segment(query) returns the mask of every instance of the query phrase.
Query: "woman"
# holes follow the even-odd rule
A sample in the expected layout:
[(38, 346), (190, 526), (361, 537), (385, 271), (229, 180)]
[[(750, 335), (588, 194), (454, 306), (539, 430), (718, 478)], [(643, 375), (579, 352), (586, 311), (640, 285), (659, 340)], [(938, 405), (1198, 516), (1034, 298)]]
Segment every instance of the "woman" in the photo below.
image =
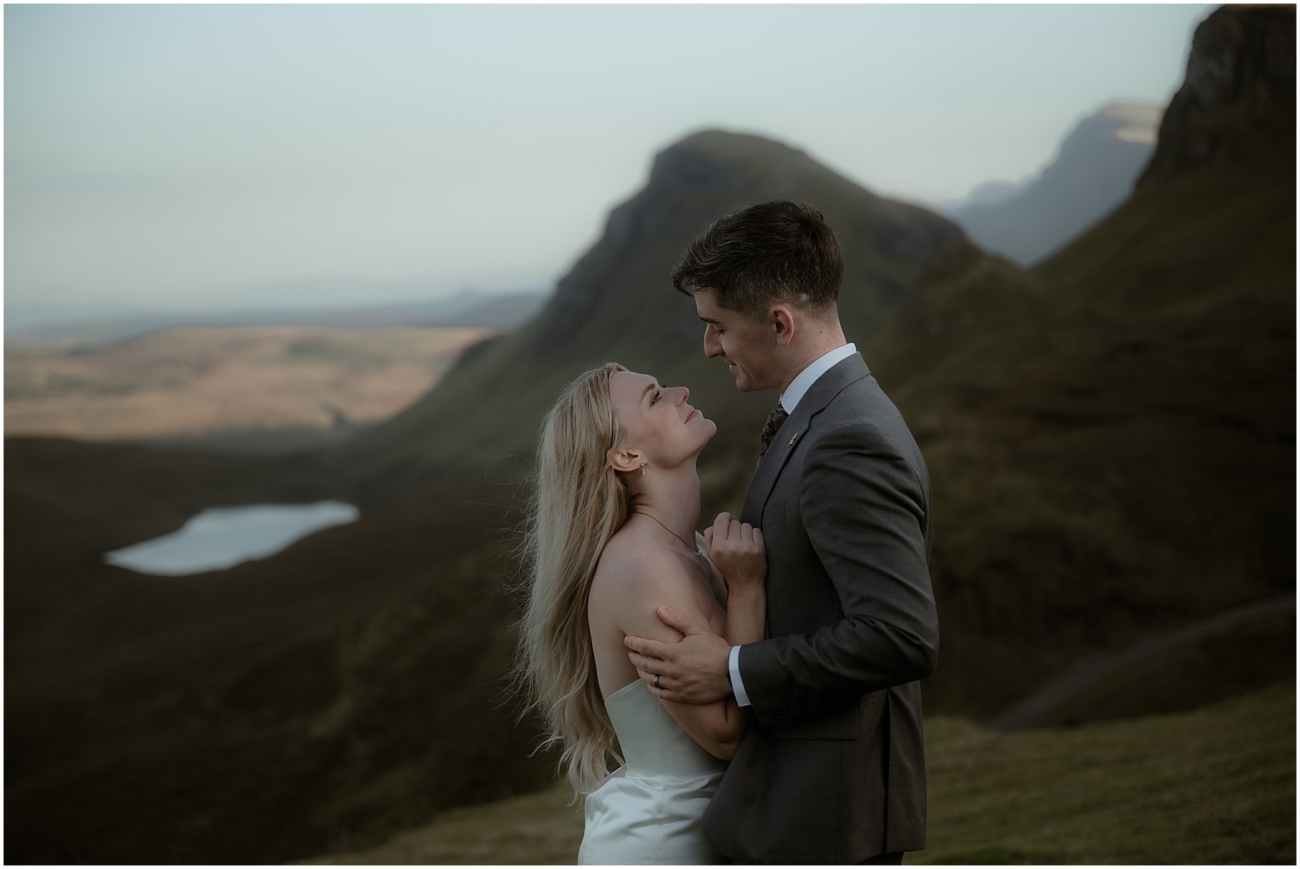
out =
[[(700, 706), (658, 701), (630, 663), (623, 640), (628, 633), (672, 642), (682, 636), (659, 621), (655, 609), (663, 604), (707, 622), (732, 644), (759, 641), (763, 634), (765, 561), (760, 531), (721, 515), (704, 536), (695, 534), (700, 508), (696, 457), (716, 432), (716, 425), (688, 404), (688, 389), (663, 387), (653, 378), (611, 363), (582, 375), (569, 386), (544, 420), (538, 451), (535, 492), (528, 539), (531, 585), (521, 636), (520, 675), (530, 689), (531, 706), (546, 716), (550, 742), (562, 746), (560, 766), (577, 792), (586, 794), (586, 825), (579, 863), (706, 863), (720, 860), (701, 833), (699, 820), (745, 728), (748, 713), (731, 700)], [(624, 766), (609, 775), (610, 758)]]

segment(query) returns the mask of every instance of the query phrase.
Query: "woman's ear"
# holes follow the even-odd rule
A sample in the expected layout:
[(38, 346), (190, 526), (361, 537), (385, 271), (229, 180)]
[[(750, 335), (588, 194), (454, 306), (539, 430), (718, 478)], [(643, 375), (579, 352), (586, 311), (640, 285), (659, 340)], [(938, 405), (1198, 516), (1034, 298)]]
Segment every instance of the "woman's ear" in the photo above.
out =
[(639, 471), (643, 462), (640, 452), (634, 449), (619, 447), (612, 451), (609, 464), (616, 472), (627, 473)]

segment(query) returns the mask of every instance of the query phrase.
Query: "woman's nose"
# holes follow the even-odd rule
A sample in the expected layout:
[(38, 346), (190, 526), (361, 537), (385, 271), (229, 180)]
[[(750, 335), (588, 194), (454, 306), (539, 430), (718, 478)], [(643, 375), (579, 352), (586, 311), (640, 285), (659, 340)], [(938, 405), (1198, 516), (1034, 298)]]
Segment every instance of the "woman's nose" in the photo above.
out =
[(682, 386), (684, 387), (680, 387), (681, 391), (681, 395), (678, 401), (678, 404), (685, 403), (689, 397), (690, 393), (689, 388)]

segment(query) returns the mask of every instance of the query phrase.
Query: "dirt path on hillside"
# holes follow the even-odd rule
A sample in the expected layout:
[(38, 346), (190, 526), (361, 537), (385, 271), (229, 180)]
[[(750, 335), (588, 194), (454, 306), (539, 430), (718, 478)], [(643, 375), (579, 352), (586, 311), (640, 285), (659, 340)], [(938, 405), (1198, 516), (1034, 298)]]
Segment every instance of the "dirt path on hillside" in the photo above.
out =
[(1291, 594), (1254, 602), (1233, 608), (1167, 633), (1146, 640), (1114, 653), (1090, 658), (1079, 663), (1069, 673), (1030, 696), (986, 725), (990, 729), (1013, 730), (1033, 727), (1043, 715), (1097, 683), (1127, 668), (1226, 630), (1244, 621), (1288, 610), (1295, 611), (1296, 595)]

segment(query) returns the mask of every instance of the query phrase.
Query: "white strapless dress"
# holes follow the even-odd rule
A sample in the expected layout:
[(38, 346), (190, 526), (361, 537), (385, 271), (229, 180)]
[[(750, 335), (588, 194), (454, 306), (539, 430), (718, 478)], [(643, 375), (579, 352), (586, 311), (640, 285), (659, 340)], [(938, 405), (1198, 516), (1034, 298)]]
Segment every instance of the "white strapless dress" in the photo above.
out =
[(578, 864), (700, 864), (726, 862), (706, 841), (699, 822), (728, 765), (702, 749), (673, 719), (643, 681), (637, 680), (611, 695), (605, 703), (626, 763), (593, 792), (585, 801), (585, 830), (578, 856)]

